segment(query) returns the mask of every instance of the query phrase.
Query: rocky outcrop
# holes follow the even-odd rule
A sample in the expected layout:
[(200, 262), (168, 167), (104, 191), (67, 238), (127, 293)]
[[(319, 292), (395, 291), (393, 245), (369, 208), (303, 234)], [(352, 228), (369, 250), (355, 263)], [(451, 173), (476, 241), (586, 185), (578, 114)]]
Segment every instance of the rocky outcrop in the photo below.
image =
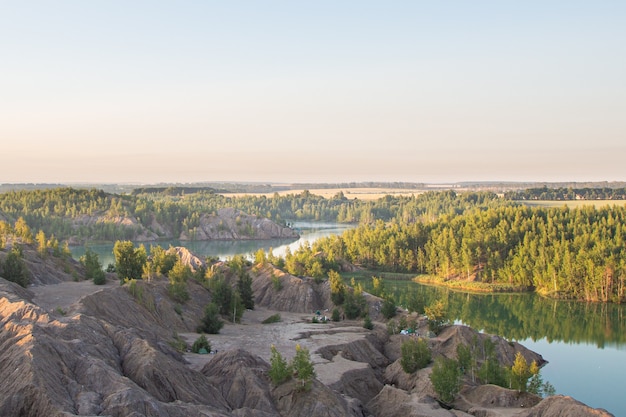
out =
[(218, 387), (222, 396), (232, 409), (261, 411), (270, 415), (277, 415), (278, 413), (274, 404), (271, 399), (269, 378), (268, 376), (269, 364), (257, 356), (251, 354), (242, 349), (236, 349), (218, 353), (212, 361), (204, 366), (201, 372), (206, 376), (213, 386)]
[(241, 211), (233, 208), (223, 208), (218, 210), (216, 215), (204, 215), (200, 218), (198, 226), (194, 228), (192, 232), (187, 231), (183, 231), (179, 237), (182, 240), (262, 240), (280, 238), (295, 238), (299, 237), (296, 231), (290, 228), (281, 226), (266, 218), (257, 217), (248, 215)]
[(557, 395), (543, 400), (537, 405), (528, 411), (526, 414), (520, 415), (520, 417), (557, 417), (566, 416), (589, 417), (613, 417), (613, 415), (605, 410), (601, 409), (593, 409), (578, 401), (569, 396)]
[(335, 393), (328, 387), (316, 380), (313, 380), (309, 391), (303, 391), (299, 389), (299, 383), (295, 381), (290, 381), (277, 387), (272, 390), (272, 397), (277, 405), (277, 409), (281, 416), (288, 417), (313, 416), (336, 417), (364, 417), (361, 413), (350, 406), (349, 402)]
[(546, 364), (546, 360), (539, 354), (528, 349), (516, 342), (509, 341), (497, 336), (479, 332), (467, 326), (459, 325), (446, 327), (431, 343), (435, 353), (450, 358), (456, 358), (456, 349), (460, 343), (471, 347), (475, 342), (478, 346), (482, 346), (486, 340), (490, 341), (494, 348), (495, 354), (499, 362), (504, 365), (508, 366), (512, 365), (518, 352), (522, 354), (528, 364), (534, 361), (541, 367)]
[(266, 307), (274, 310), (307, 313), (312, 314), (317, 311), (324, 311), (329, 309), (332, 305), (330, 302), (330, 289), (327, 283), (316, 284), (313, 279), (301, 278), (293, 276), (275, 268), (272, 265), (268, 264), (261, 267), (253, 277), (252, 288), (255, 295), (255, 305)]
[[(249, 215), (235, 208), (220, 208), (213, 214), (204, 214), (197, 221), (195, 227), (189, 230), (181, 230), (180, 225), (161, 223), (152, 214), (148, 220), (140, 221), (136, 218), (128, 216), (114, 216), (102, 214), (82, 215), (67, 220), (74, 229), (85, 227), (97, 227), (101, 224), (111, 224), (133, 230), (133, 241), (149, 242), (161, 239), (179, 239), (183, 241), (192, 240), (260, 240), (285, 238), (290, 239), (300, 237), (296, 231), (288, 227), (281, 226), (269, 219)], [(74, 237), (69, 239), (69, 244), (76, 245), (84, 243), (82, 239)]]
[(411, 394), (405, 390), (386, 385), (367, 405), (369, 411), (374, 415), (378, 417), (392, 417), (401, 416), (424, 417), (454, 417), (469, 416), (469, 414), (460, 414), (441, 408), (435, 400), (429, 397), (419, 396), (415, 394)]
[(189, 266), (193, 272), (199, 269), (206, 266), (206, 262), (200, 258), (184, 247), (170, 247), (167, 251), (167, 253), (174, 253), (180, 259), (182, 263)]
[[(55, 284), (75, 280), (76, 278), (84, 275), (84, 267), (77, 261), (70, 257), (56, 257), (49, 253), (45, 256), (41, 257), (33, 245), (22, 244), (20, 247), (23, 253), (23, 258), (26, 269), (26, 274), (29, 284), (34, 286)], [(5, 261), (9, 247), (0, 250), (0, 263)]]
[(476, 386), (466, 386), (460, 393), (454, 404), (455, 408), (466, 411), (471, 414), (475, 415), (488, 413), (488, 410), (495, 408), (530, 408), (538, 404), (543, 399), (533, 394), (504, 388), (496, 385), (487, 384)]

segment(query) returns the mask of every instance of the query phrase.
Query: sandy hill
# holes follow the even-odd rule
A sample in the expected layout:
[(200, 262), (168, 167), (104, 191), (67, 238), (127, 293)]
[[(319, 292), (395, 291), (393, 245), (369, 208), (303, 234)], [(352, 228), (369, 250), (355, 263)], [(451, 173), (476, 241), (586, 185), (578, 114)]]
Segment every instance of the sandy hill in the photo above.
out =
[[(191, 299), (180, 306), (168, 296), (166, 279), (121, 286), (113, 278), (104, 286), (95, 286), (89, 282), (40, 278), (39, 285), (25, 289), (0, 278), (0, 416), (148, 416), (152, 417), (215, 416), (283, 417), (308, 416), (494, 416), (559, 416), (560, 410), (567, 409), (577, 416), (609, 416), (605, 411), (591, 409), (570, 398), (560, 396), (543, 399), (531, 395), (521, 398), (517, 392), (493, 386), (466, 386), (453, 410), (444, 409), (435, 400), (428, 376), (432, 368), (428, 367), (410, 375), (401, 370), (398, 359), (402, 342), (412, 336), (388, 335), (384, 324), (376, 321), (374, 330), (364, 330), (361, 320), (319, 324), (309, 321), (314, 311), (332, 309), (327, 284), (291, 276), (268, 266), (251, 269), (257, 308), (245, 313), (240, 324), (226, 324), (219, 335), (208, 335), (215, 354), (199, 355), (176, 349), (182, 344), (191, 344), (199, 334), (194, 333), (205, 305), (211, 300), (211, 293), (197, 282), (188, 282)], [(275, 345), (287, 359), (294, 355), (296, 343), (310, 350), (317, 376), (308, 391), (300, 391), (293, 381), (274, 387), (268, 377), (270, 344)], [(544, 361), (540, 355), (494, 336), (478, 334), (468, 327), (452, 326), (428, 342), (434, 355), (453, 356), (456, 344), (475, 338), (493, 338), (499, 360), (509, 364), (517, 351), (530, 360)], [(53, 274), (55, 267), (51, 260), (42, 260), (38, 274)], [(277, 312), (281, 315), (281, 323), (261, 324), (264, 319)], [(369, 296), (370, 311), (374, 313), (379, 300)], [(272, 280), (277, 275), (283, 284), (279, 290)], [(427, 322), (418, 318), (423, 330)]]

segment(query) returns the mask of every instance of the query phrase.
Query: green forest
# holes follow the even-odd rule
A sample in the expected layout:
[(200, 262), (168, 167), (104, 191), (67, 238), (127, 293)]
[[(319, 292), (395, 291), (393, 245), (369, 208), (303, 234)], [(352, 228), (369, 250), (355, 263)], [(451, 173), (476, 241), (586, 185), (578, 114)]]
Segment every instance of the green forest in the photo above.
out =
[[(374, 270), (428, 274), (420, 280), (453, 286), (461, 289), (483, 291), (522, 291), (533, 290), (543, 295), (589, 301), (624, 302), (625, 293), (626, 265), (625, 228), (626, 206), (599, 207), (585, 206), (577, 209), (563, 208), (532, 208), (521, 206), (509, 206), (482, 209), (477, 208), (455, 216), (444, 215), (433, 221), (408, 223), (378, 221), (373, 225), (363, 225), (347, 231), (341, 236), (318, 240), (309, 248), (301, 248), (303, 252), (327, 254), (326, 262), (330, 265), (340, 259)], [(290, 256), (306, 260), (306, 255), (297, 253)]]
[[(94, 189), (53, 188), (55, 189), (19, 190), (0, 193), (0, 220), (14, 222), (21, 216), (33, 230), (43, 230), (46, 235), (53, 235), (62, 240), (73, 238), (79, 241), (102, 241), (131, 240), (140, 234), (144, 228), (162, 235), (160, 228), (154, 228), (155, 222), (172, 232), (174, 237), (184, 231), (194, 236), (193, 229), (198, 226), (200, 217), (205, 214), (214, 214), (219, 208), (230, 207), (239, 209), (248, 214), (268, 218), (280, 224), (286, 224), (292, 221), (324, 221), (346, 223), (373, 223), (378, 220), (389, 221), (394, 219), (408, 223), (432, 220), (443, 214), (459, 214), (471, 207), (487, 207), (509, 204), (492, 193), (473, 193), (457, 195), (453, 192), (430, 192), (410, 197), (385, 197), (375, 201), (349, 200), (340, 191), (332, 198), (326, 198), (312, 194), (308, 191), (282, 196), (275, 193), (273, 197), (255, 196), (228, 197), (205, 189), (190, 193), (184, 191), (195, 191), (189, 188), (145, 188), (131, 194), (113, 194)], [(130, 219), (132, 224), (128, 225), (119, 224), (121, 219)]]
[[(24, 224), (33, 230), (63, 242), (77, 237), (83, 241), (109, 240), (132, 240), (143, 228), (150, 229), (155, 222), (168, 227), (175, 232), (192, 231), (203, 214), (210, 214), (223, 207), (234, 207), (252, 215), (268, 218), (284, 225), (297, 220), (353, 223), (359, 225), (341, 235), (319, 240), (285, 256), (281, 261), (290, 273), (323, 277), (346, 261), (372, 270), (415, 274), (422, 280), (477, 291), (534, 291), (549, 297), (620, 303), (625, 301), (626, 255), (624, 226), (626, 211), (624, 204), (600, 207), (589, 205), (578, 208), (528, 207), (490, 192), (431, 191), (407, 197), (389, 195), (373, 201), (349, 199), (341, 192), (329, 199), (306, 192), (288, 195), (228, 197), (208, 190), (180, 189), (144, 189), (137, 193), (120, 195), (93, 189), (54, 188), (49, 189), (0, 192), (0, 229), (6, 232)], [(130, 223), (119, 223), (120, 218), (132, 219)], [(538, 193), (540, 189), (528, 191), (529, 195)]]

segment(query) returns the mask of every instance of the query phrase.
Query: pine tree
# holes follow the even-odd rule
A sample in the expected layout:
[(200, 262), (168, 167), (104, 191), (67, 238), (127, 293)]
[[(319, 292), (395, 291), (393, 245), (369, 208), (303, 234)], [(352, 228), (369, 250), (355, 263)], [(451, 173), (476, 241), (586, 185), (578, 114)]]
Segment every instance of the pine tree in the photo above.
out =
[(527, 388), (527, 384), (528, 380), (532, 374), (526, 360), (521, 353), (522, 352), (517, 352), (515, 359), (510, 371), (511, 373), (511, 388), (518, 390), (520, 392), (526, 392)]
[(199, 333), (218, 334), (224, 324), (219, 315), (219, 307), (214, 303), (209, 303), (205, 308), (204, 313), (205, 313), (197, 330)]
[(454, 360), (443, 357), (438, 357), (435, 361), (430, 377), (432, 385), (440, 400), (445, 403), (451, 403), (455, 398), (461, 387), (461, 374), (458, 362)]
[(296, 347), (296, 353), (292, 361), (292, 366), (295, 377), (300, 381), (300, 390), (306, 390), (310, 381), (316, 376), (313, 364), (310, 359), (310, 355), (308, 349), (305, 348), (298, 344)]
[(270, 365), (269, 376), (271, 380), (274, 385), (279, 385), (290, 377), (292, 371), (290, 367), (287, 362), (273, 344), (271, 350)]
[(244, 307), (251, 310), (254, 309), (254, 294), (252, 288), (252, 278), (247, 271), (241, 271), (239, 275), (239, 279), (237, 284), (238, 288), (239, 295)]

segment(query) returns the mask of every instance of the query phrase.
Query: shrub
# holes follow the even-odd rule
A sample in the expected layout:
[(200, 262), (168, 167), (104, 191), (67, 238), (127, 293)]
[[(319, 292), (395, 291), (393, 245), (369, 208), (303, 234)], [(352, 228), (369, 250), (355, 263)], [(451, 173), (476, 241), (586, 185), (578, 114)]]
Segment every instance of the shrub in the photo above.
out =
[(282, 290), (283, 286), (279, 276), (278, 276), (274, 274), (276, 273), (272, 272), (271, 280), (275, 291), (279, 291)]
[(175, 301), (180, 303), (184, 303), (189, 300), (190, 296), (187, 289), (187, 285), (185, 282), (171, 281), (168, 285), (167, 290), (168, 288), (168, 295)]
[(332, 312), (332, 316), (331, 317), (332, 321), (337, 322), (339, 322), (341, 318), (341, 314), (339, 309), (338, 308), (334, 308)]
[(394, 317), (396, 314), (396, 306), (395, 301), (391, 298), (386, 298), (384, 301), (381, 311), (381, 312), (386, 319), (390, 319)]
[(439, 300), (429, 306), (425, 307), (425, 314), (427, 315), (429, 328), (434, 334), (438, 335), (441, 331), (449, 322), (446, 316), (447, 314), (444, 302)]
[(358, 293), (355, 291), (346, 291), (345, 298), (343, 306), (345, 315), (348, 319), (352, 320), (357, 318), (361, 316), (366, 310), (367, 306), (366, 301), (362, 293)]
[(173, 340), (169, 341), (169, 345), (175, 349), (179, 352), (185, 352), (187, 349), (187, 345), (185, 341), (176, 333), (174, 333), (173, 338)]
[(281, 321), (281, 317), (279, 313), (277, 313), (275, 314), (270, 316), (261, 322), (264, 324), (269, 324), (279, 322)]
[(96, 253), (92, 251), (88, 248), (83, 256), (79, 257), (79, 261), (85, 268), (85, 279), (92, 279), (95, 285), (102, 285), (106, 283), (106, 277), (101, 264)]
[(191, 349), (193, 353), (197, 353), (201, 352), (199, 351), (204, 348), (207, 352), (211, 352), (211, 347), (210, 342), (209, 342), (204, 334), (201, 334), (194, 342)]
[(371, 330), (374, 328), (373, 324), (369, 315), (366, 315), (364, 321), (363, 327), (366, 329)]
[(433, 388), (439, 397), (440, 400), (445, 403), (451, 403), (455, 398), (461, 387), (461, 373), (459, 367), (458, 362), (452, 359), (442, 357), (438, 357), (435, 361), (430, 378)]
[(199, 333), (218, 334), (223, 326), (223, 322), (219, 316), (219, 310), (218, 306), (214, 303), (209, 303), (205, 308), (205, 315), (201, 320), (201, 324), (199, 325), (197, 330)]
[(411, 339), (405, 342), (401, 346), (401, 366), (406, 373), (412, 373), (427, 366), (431, 360), (431, 352), (427, 344), (426, 340), (420, 338), (419, 340)]
[(6, 280), (11, 281), (25, 288), (27, 287), (29, 280), (27, 275), (26, 266), (23, 257), (23, 253), (21, 247), (15, 246), (10, 250), (5, 259), (2, 269), (2, 275)]

